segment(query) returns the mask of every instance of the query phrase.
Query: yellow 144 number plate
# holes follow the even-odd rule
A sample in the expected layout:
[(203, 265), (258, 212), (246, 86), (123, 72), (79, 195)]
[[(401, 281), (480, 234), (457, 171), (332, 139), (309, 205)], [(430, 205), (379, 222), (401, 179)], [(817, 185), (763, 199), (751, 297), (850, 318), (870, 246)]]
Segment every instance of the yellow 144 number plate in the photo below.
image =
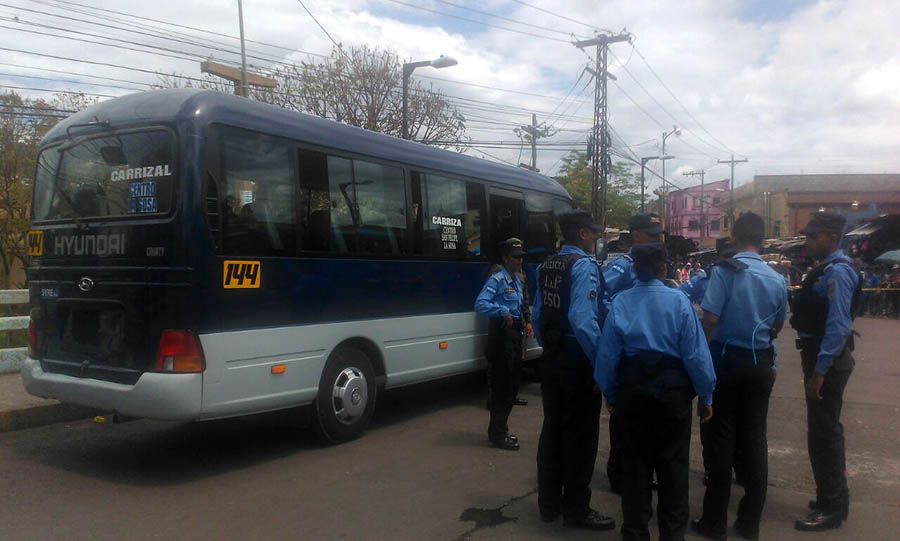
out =
[(43, 231), (29, 231), (27, 239), (28, 247), (28, 256), (37, 257), (42, 256), (43, 240)]
[(223, 288), (227, 289), (250, 288), (259, 288), (261, 281), (261, 266), (259, 261), (224, 261), (223, 272)]

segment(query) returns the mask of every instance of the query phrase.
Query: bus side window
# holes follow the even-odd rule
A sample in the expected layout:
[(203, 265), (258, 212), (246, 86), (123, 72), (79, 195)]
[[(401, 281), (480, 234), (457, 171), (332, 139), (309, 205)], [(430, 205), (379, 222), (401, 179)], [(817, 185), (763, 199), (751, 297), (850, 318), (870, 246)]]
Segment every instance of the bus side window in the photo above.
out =
[(328, 252), (331, 248), (331, 206), (329, 196), (328, 159), (325, 154), (301, 149), (299, 153), (300, 214), (301, 234), (299, 244), (299, 250), (305, 251)]
[(419, 199), (420, 207), (414, 207), (419, 214), (416, 218), (417, 236), (416, 251), (421, 254), (433, 256), (471, 258), (479, 258), (484, 256), (481, 249), (482, 227), (482, 220), (484, 205), (484, 187), (479, 184), (439, 175), (414, 173), (413, 179), (418, 179), (418, 186), (413, 184), (413, 195)]
[(526, 226), (523, 238), (527, 252), (526, 258), (528, 262), (541, 263), (546, 257), (555, 253), (558, 247), (557, 231), (556, 200), (547, 195), (531, 193), (526, 193), (525, 197), (526, 215)]
[(227, 188), (224, 233), (224, 250), (225, 255), (256, 256), (288, 256), (294, 254), (296, 237), (296, 216), (293, 175), (288, 145), (280, 140), (240, 130), (229, 129), (224, 131), (223, 160)]

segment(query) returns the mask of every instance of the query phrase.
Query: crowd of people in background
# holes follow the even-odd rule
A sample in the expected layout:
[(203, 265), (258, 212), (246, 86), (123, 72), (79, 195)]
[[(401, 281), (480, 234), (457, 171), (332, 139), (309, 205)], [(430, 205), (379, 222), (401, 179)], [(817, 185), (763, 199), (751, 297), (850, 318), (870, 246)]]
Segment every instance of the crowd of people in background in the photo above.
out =
[[(874, 266), (866, 267), (859, 265), (863, 279), (863, 287), (857, 312), (857, 317), (900, 318), (900, 265)], [(693, 278), (706, 276), (706, 270), (714, 261), (704, 263), (701, 259), (691, 257), (683, 260), (678, 257), (669, 264), (668, 278), (680, 284), (689, 283)], [(768, 262), (771, 268), (782, 275), (791, 288), (799, 287), (807, 273), (815, 266), (816, 262), (809, 266), (802, 267), (785, 260), (780, 262), (774, 261)]]

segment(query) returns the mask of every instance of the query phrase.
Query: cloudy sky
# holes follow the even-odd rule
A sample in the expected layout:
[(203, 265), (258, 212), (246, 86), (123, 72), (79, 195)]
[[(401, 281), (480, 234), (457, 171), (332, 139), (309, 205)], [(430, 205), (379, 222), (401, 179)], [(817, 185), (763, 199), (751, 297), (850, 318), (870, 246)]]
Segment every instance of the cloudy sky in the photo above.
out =
[[(331, 39), (347, 45), (367, 44), (395, 50), (404, 60), (430, 59), (442, 54), (454, 56), (460, 64), (443, 70), (419, 69), (413, 75), (447, 93), (468, 119), (469, 154), (515, 163), (529, 160), (529, 150), (520, 153), (513, 127), (531, 122), (531, 113), (556, 132), (538, 152), (538, 168), (555, 175), (565, 148), (583, 148), (592, 122), (593, 86), (582, 73), (596, 51), (576, 49), (570, 42), (591, 37), (597, 32), (630, 32), (634, 41), (612, 45), (610, 51), (609, 113), (615, 152), (632, 156), (659, 155), (662, 133), (677, 125), (682, 135), (666, 139), (667, 177), (682, 187), (697, 183), (682, 172), (705, 169), (708, 182), (729, 176), (729, 167), (716, 162), (733, 155), (750, 161), (735, 168), (736, 183), (748, 182), (754, 174), (803, 173), (900, 173), (900, 3), (895, 0), (687, 0), (671, 1), (609, 0), (243, 0), (249, 63), (260, 68), (331, 52)], [(148, 88), (156, 70), (199, 76), (199, 61), (209, 55), (226, 62), (239, 62), (237, 0), (4, 0), (0, 6), (0, 84), (27, 95), (47, 97), (46, 89), (74, 89), (110, 97)]]

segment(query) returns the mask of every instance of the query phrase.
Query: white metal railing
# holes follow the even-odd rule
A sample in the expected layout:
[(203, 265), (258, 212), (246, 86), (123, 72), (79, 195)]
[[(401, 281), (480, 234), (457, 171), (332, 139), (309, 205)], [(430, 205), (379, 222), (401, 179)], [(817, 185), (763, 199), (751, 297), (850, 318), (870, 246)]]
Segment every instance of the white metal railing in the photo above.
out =
[[(25, 357), (27, 353), (27, 348), (21, 347), (19, 348), (6, 348), (0, 349), (0, 374), (18, 372), (22, 361)], [(0, 305), (24, 305), (28, 303), (28, 290), (0, 290)], [(0, 317), (0, 332), (27, 329), (29, 325), (29, 316), (11, 316), (7, 317)]]

